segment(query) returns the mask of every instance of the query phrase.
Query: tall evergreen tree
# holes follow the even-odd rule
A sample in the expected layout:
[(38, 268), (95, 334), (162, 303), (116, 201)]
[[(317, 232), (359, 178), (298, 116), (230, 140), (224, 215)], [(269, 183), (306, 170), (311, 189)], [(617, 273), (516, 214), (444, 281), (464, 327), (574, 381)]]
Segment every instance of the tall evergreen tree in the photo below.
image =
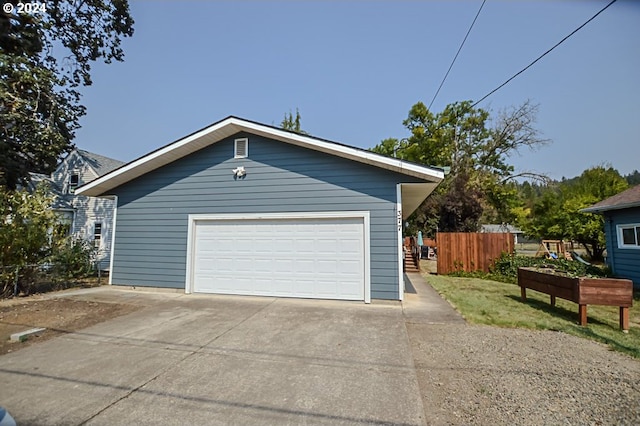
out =
[(296, 107), (296, 113), (295, 118), (290, 110), (289, 115), (285, 114), (283, 121), (281, 123), (281, 128), (301, 134), (305, 135), (309, 134), (301, 129), (301, 115)]

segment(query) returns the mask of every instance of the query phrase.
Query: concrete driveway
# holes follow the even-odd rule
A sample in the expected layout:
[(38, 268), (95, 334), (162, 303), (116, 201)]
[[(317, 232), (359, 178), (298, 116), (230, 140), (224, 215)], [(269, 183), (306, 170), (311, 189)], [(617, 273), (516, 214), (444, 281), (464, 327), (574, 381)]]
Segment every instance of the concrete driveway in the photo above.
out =
[(0, 357), (0, 401), (20, 424), (58, 425), (169, 424), (209, 425), (216, 424), (425, 424), (424, 412), (405, 324), (402, 303), (374, 301), (371, 305), (349, 302), (141, 292), (105, 287), (73, 296), (103, 301), (137, 303), (146, 307), (131, 314)]

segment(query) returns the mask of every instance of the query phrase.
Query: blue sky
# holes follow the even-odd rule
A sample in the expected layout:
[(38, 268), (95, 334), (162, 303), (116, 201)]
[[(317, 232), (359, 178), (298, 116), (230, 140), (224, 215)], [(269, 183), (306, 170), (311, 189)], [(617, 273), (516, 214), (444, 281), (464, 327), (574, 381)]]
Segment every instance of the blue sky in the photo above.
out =
[[(315, 136), (363, 148), (371, 148), (385, 138), (409, 136), (402, 123), (412, 105), (419, 101), (429, 104), (482, 1), (252, 1), (133, 1), (130, 9), (136, 22), (134, 36), (124, 41), (125, 62), (93, 66), (93, 86), (83, 89), (83, 101), (88, 110), (74, 139), (78, 147), (127, 162), (232, 114), (274, 126), (281, 122), (285, 113), (300, 108), (303, 129)], [(609, 163), (624, 174), (640, 168), (640, 2), (620, 0), (510, 84), (479, 105), (494, 112), (530, 100), (540, 105), (536, 127), (552, 142), (534, 152), (525, 151), (511, 159), (517, 170), (543, 172), (554, 178), (574, 177), (590, 166)], [(502, 83), (600, 10), (609, 1), (508, 1), (488, 0), (432, 109), (438, 113), (450, 102), (478, 99)]]

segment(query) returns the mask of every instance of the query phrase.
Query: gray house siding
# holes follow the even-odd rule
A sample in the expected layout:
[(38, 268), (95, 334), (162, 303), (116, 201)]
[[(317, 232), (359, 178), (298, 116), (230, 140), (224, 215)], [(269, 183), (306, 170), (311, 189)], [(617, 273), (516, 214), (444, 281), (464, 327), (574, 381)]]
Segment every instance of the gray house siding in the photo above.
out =
[(622, 248), (618, 248), (618, 242), (617, 225), (640, 223), (640, 207), (620, 210), (612, 210), (604, 213), (605, 221), (605, 228), (607, 251), (607, 262), (616, 276), (623, 278), (631, 279), (634, 283), (634, 288), (640, 288), (640, 249)]
[[(110, 192), (118, 196), (114, 265), (112, 283), (119, 285), (150, 286), (181, 288), (185, 286), (188, 214), (203, 214), (338, 211), (370, 211), (370, 234), (371, 298), (398, 299), (398, 256), (396, 202), (396, 184), (400, 182), (421, 182), (393, 172), (250, 134), (238, 134), (142, 176)], [(248, 158), (233, 159), (234, 138), (249, 137)], [(243, 165), (248, 173), (244, 179), (234, 179), (232, 169)]]

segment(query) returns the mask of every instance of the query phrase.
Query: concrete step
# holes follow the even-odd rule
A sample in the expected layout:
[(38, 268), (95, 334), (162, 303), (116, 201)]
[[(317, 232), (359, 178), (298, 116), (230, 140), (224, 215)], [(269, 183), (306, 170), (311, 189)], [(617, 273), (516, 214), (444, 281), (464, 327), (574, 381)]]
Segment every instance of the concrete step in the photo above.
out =
[(404, 264), (404, 268), (405, 272), (419, 272), (419, 270), (417, 266), (411, 261), (407, 261), (405, 260)]

